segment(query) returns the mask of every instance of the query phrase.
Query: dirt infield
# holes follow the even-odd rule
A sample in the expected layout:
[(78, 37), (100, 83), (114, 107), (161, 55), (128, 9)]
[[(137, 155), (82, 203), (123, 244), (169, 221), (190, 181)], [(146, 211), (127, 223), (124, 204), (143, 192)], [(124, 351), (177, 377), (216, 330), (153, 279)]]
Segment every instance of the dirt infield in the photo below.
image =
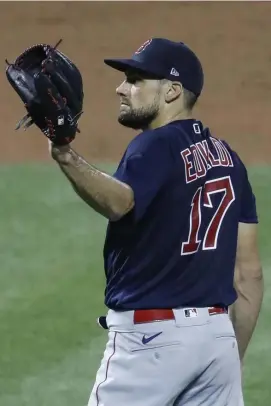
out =
[(79, 2), (0, 2), (0, 21), (2, 72), (0, 83), (2, 91), (1, 112), (2, 117), (0, 162), (35, 160), (46, 160), (48, 157), (46, 139), (35, 129), (31, 129), (26, 133), (17, 133), (13, 130), (18, 119), (24, 114), (24, 110), (17, 97), (7, 82), (4, 72), (4, 58), (12, 60), (16, 55), (32, 44), (40, 42), (56, 43), (59, 38), (65, 39), (60, 49), (75, 61), (82, 71), (85, 87), (85, 113), (81, 120), (82, 132), (74, 144), (77, 150), (89, 159), (119, 159), (127, 143), (135, 133), (119, 126), (115, 119), (119, 108), (115, 92), (116, 85), (122, 80), (122, 75), (103, 65), (103, 58), (108, 57), (129, 56), (143, 42), (151, 36), (162, 36), (186, 42), (197, 52), (202, 61), (206, 75), (205, 89), (197, 109), (197, 116), (202, 119), (216, 135), (229, 141), (238, 151), (247, 163), (270, 162), (269, 144), (270, 130), (269, 120), (271, 113), (270, 103), (271, 97), (271, 50), (270, 46), (271, 30), (270, 18), (271, 12), (271, 2), (217, 2), (213, 3), (191, 2)]

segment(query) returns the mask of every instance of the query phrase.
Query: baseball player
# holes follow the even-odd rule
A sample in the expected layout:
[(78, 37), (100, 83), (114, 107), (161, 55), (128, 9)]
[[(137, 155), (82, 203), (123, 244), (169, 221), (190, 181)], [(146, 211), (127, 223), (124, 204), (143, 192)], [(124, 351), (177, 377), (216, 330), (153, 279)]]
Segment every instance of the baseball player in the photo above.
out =
[(202, 65), (193, 51), (183, 43), (160, 38), (152, 38), (144, 43), (129, 59), (106, 59), (105, 64), (124, 73), (124, 79), (117, 89), (120, 105), (118, 123), (137, 131), (135, 138), (129, 144), (113, 176), (100, 171), (88, 163), (68, 145), (62, 146), (51, 145), (51, 154), (71, 183), (79, 196), (91, 207), (109, 220), (103, 254), (106, 278), (105, 303), (108, 308), (107, 316), (100, 318), (100, 324), (108, 330), (108, 341), (87, 406), (238, 406), (242, 403), (241, 366), (259, 314), (263, 295), (262, 270), (257, 245), (257, 232), (258, 222), (255, 199), (244, 164), (227, 143), (219, 139), (194, 116), (193, 108), (202, 92), (204, 79)]

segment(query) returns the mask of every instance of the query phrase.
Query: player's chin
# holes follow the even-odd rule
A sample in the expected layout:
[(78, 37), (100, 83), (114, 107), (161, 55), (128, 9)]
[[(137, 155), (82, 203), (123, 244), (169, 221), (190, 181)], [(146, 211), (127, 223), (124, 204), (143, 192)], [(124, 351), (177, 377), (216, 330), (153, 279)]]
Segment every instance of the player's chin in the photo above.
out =
[(125, 127), (130, 128), (137, 130), (142, 128), (142, 124), (140, 119), (139, 121), (134, 115), (130, 114), (127, 112), (121, 112), (118, 117), (118, 122)]

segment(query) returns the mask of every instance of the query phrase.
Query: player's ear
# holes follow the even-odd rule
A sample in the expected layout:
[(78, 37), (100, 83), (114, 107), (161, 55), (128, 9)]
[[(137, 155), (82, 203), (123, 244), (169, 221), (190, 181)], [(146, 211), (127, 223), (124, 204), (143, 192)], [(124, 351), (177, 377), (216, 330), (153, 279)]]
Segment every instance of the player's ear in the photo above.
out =
[(181, 83), (179, 82), (174, 82), (168, 81), (167, 84), (167, 88), (165, 94), (165, 99), (166, 103), (170, 103), (178, 98), (179, 98), (183, 91), (183, 87)]

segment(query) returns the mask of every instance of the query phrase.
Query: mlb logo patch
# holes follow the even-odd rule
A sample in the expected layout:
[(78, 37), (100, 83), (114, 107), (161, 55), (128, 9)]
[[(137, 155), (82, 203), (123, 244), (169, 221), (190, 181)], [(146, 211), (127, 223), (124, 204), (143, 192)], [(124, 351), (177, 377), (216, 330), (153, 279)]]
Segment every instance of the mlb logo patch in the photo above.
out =
[(64, 125), (64, 116), (58, 116), (57, 120), (57, 124), (60, 126)]
[(193, 308), (189, 309), (185, 309), (184, 311), (185, 317), (197, 317), (198, 315), (197, 309), (196, 308)]

